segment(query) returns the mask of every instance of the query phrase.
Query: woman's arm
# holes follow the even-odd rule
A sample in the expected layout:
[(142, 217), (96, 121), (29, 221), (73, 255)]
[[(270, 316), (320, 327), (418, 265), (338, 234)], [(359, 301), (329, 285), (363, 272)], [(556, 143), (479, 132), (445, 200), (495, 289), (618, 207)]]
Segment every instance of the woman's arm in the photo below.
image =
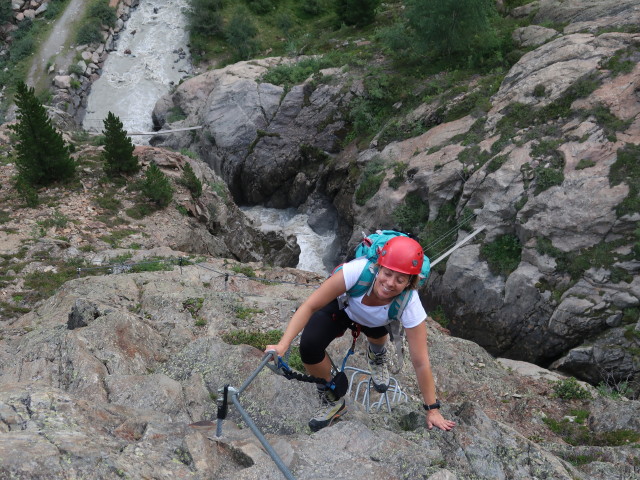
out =
[[(418, 383), (425, 404), (430, 405), (436, 402), (436, 389), (429, 358), (428, 350), (426, 320), (414, 327), (405, 329), (407, 341), (409, 345), (411, 361), (415, 370)], [(455, 422), (444, 419), (438, 409), (428, 410), (426, 420), (429, 430), (434, 426), (446, 431), (450, 430), (455, 426)]]
[(311, 315), (334, 300), (340, 295), (346, 292), (345, 280), (341, 269), (322, 283), (320, 287), (311, 294), (295, 312), (285, 330), (285, 331), (277, 345), (267, 345), (265, 351), (274, 350), (280, 356), (284, 356), (294, 338), (302, 331), (310, 319)]

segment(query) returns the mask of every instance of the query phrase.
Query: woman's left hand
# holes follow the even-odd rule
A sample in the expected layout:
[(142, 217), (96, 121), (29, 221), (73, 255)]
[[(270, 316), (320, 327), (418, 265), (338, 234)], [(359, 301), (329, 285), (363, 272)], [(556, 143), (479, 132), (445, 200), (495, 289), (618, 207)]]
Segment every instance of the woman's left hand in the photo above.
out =
[(427, 427), (430, 431), (434, 426), (444, 431), (448, 431), (452, 429), (456, 424), (452, 421), (444, 419), (444, 418), (438, 409), (434, 409), (427, 412), (426, 419)]

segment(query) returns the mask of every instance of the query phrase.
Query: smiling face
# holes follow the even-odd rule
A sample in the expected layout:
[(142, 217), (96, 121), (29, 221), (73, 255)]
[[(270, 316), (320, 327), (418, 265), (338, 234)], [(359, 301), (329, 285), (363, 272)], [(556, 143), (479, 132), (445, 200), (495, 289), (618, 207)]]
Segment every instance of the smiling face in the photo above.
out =
[(398, 272), (385, 267), (380, 267), (373, 289), (373, 293), (379, 300), (390, 300), (401, 293), (409, 284), (411, 275)]

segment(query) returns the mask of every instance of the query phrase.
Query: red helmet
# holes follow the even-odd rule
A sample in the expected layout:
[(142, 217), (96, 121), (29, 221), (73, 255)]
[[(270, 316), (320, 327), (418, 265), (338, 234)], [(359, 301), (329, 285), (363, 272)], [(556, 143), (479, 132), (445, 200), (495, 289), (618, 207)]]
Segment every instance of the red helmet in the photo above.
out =
[(417, 241), (405, 236), (397, 236), (387, 241), (383, 247), (379, 255), (378, 261), (379, 265), (401, 273), (412, 275), (420, 275), (424, 257), (423, 249)]

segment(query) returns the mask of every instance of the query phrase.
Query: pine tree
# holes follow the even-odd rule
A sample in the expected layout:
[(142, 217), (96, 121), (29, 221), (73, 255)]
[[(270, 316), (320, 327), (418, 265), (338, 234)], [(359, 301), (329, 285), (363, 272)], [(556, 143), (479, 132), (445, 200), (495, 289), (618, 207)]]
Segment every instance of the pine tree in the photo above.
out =
[(123, 124), (118, 117), (110, 111), (104, 121), (105, 149), (103, 155), (105, 162), (105, 172), (110, 175), (121, 174), (130, 174), (139, 171), (140, 167), (137, 156), (132, 154), (135, 148), (123, 127)]
[(199, 198), (202, 193), (202, 182), (198, 178), (195, 173), (190, 163), (186, 162), (184, 167), (183, 172), (179, 180), (179, 182), (187, 188), (191, 193), (194, 198)]
[(168, 179), (155, 163), (151, 163), (145, 173), (145, 179), (142, 186), (142, 193), (150, 200), (162, 208), (168, 206), (173, 197), (173, 189)]
[(69, 154), (69, 149), (66, 145), (60, 133), (56, 130), (47, 114), (45, 109), (35, 95), (34, 89), (22, 82), (17, 85), (15, 100), (18, 110), (17, 117), (19, 122), (9, 127), (17, 134), (18, 142), (15, 148), (17, 154), (16, 163), (19, 180), (18, 184), (27, 185), (32, 187), (45, 186), (57, 181), (63, 181), (72, 178), (75, 173), (76, 164)]

